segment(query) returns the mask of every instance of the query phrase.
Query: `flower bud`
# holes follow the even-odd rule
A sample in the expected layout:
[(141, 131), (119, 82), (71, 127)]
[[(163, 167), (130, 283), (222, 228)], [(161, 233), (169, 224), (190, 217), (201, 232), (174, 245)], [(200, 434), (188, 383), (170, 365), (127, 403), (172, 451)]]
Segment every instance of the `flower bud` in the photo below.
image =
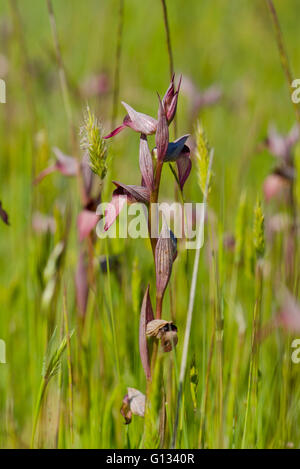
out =
[(159, 102), (158, 117), (158, 121), (156, 135), (155, 139), (156, 143), (157, 151), (157, 156), (158, 160), (163, 160), (166, 154), (168, 148), (169, 140), (169, 133), (167, 120), (165, 111), (162, 104), (160, 97), (158, 95)]

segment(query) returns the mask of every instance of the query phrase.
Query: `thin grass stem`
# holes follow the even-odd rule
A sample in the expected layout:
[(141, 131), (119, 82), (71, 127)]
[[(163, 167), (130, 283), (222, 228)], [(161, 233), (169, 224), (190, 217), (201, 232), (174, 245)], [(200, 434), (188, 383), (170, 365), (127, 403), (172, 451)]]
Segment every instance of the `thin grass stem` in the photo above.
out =
[[(177, 400), (176, 414), (173, 433), (172, 440), (172, 448), (175, 448), (176, 443), (177, 431), (179, 420), (179, 415), (182, 397), (183, 385), (184, 380), (186, 371), (188, 351), (190, 339), (191, 327), (192, 323), (195, 298), (199, 263), (201, 246), (196, 249), (194, 263), (192, 279), (190, 292), (189, 303), (185, 332), (183, 350), (181, 362), (178, 391)], [(203, 203), (206, 204), (207, 200), (209, 184), (214, 153), (213, 148), (210, 153), (209, 164), (207, 175), (206, 186), (205, 190)]]

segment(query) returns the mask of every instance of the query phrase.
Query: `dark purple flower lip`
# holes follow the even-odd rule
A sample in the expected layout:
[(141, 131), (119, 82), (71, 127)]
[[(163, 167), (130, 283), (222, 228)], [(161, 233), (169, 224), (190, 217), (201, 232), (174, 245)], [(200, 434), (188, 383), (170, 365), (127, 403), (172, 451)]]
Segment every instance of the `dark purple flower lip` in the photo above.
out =
[(186, 154), (190, 152), (189, 147), (185, 145), (185, 143), (189, 137), (191, 135), (187, 134), (172, 142), (169, 142), (166, 154), (163, 161), (168, 162), (175, 161), (179, 158), (182, 153)]
[(164, 162), (176, 162), (178, 171), (178, 178), (181, 190), (183, 190), (184, 185), (186, 181), (189, 176), (191, 170), (192, 164), (190, 157), (190, 151), (189, 147), (185, 143), (189, 137), (189, 133), (168, 144), (168, 148), (164, 157)]
[(178, 177), (181, 190), (183, 190), (184, 185), (189, 176), (190, 172), (191, 172), (192, 164), (191, 160), (189, 156), (190, 155), (189, 148), (188, 151), (178, 158), (176, 162), (178, 170)]

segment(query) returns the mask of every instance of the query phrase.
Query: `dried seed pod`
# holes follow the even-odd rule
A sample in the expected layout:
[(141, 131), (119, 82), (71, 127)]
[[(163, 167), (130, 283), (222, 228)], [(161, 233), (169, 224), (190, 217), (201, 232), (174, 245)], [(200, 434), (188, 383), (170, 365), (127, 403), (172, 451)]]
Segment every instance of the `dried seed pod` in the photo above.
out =
[(175, 330), (166, 330), (168, 331), (164, 333), (161, 338), (161, 345), (164, 352), (169, 352), (177, 345), (178, 341), (177, 331)]
[(121, 415), (124, 417), (126, 426), (127, 425), (130, 424), (132, 419), (132, 412), (130, 408), (130, 400), (127, 393), (127, 395), (125, 395), (122, 402), (122, 406), (120, 410)]
[(177, 332), (177, 328), (173, 323), (172, 321), (168, 321), (161, 319), (157, 319), (150, 321), (147, 325), (146, 331), (146, 335), (160, 339), (167, 333), (165, 332), (172, 331)]

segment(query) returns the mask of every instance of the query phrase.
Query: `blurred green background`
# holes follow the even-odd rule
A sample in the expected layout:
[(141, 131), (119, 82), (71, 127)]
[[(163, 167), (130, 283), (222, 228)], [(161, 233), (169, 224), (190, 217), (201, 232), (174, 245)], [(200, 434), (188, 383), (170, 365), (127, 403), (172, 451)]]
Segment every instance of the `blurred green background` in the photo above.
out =
[[(32, 232), (32, 213), (37, 211), (50, 216), (68, 201), (73, 210), (69, 247), (64, 267), (63, 280), (67, 286), (70, 324), (76, 326), (76, 310), (73, 280), (77, 259), (76, 216), (80, 208), (76, 182), (57, 173), (50, 176), (38, 186), (33, 187), (32, 180), (53, 159), (52, 146), (72, 155), (69, 126), (62, 98), (46, 2), (42, 0), (24, 0), (18, 2), (20, 18), (14, 13), (14, 2), (3, 0), (0, 5), (0, 78), (6, 79), (8, 103), (0, 105), (0, 198), (10, 217), (10, 228), (0, 222), (0, 337), (7, 343), (7, 365), (0, 365), (0, 446), (25, 447), (29, 445), (33, 413), (47, 340), (47, 314), (40, 305), (45, 283), (43, 272), (50, 254), (57, 240), (51, 235)], [(167, 4), (176, 78), (181, 74), (191, 79), (200, 91), (214, 84), (220, 86), (223, 96), (215, 105), (202, 110), (198, 116), (215, 151), (210, 207), (217, 216), (217, 232), (233, 233), (241, 192), (247, 190), (247, 203), (251, 214), (257, 198), (262, 198), (262, 183), (274, 165), (274, 158), (266, 151), (259, 150), (258, 145), (266, 136), (271, 122), (283, 133), (288, 133), (295, 120), (284, 75), (280, 63), (268, 10), (262, 0), (169, 0)], [(116, 276), (111, 279), (119, 343), (119, 352), (123, 367), (121, 384), (114, 373), (109, 327), (109, 320), (104, 314), (106, 277), (99, 275), (99, 309), (93, 303), (89, 308), (90, 327), (85, 333), (88, 338), (85, 353), (76, 342), (73, 359), (78, 388), (75, 392), (76, 447), (125, 447), (130, 430), (132, 446), (138, 445), (142, 422), (136, 432), (122, 427), (119, 409), (126, 385), (143, 388), (143, 374), (139, 361), (137, 345), (137, 327), (132, 327), (133, 319), (138, 321), (138, 310), (143, 289), (132, 298), (132, 265), (139, 271), (143, 288), (152, 272), (150, 249), (144, 241), (121, 240), (110, 244), (110, 253), (126, 252), (121, 289)], [(87, 103), (102, 122), (107, 133), (111, 130), (112, 103), (119, 6), (118, 0), (53, 0), (61, 51), (69, 83), (74, 124), (78, 134)], [(161, 4), (160, 0), (125, 0), (121, 56), (119, 101), (124, 100), (137, 110), (157, 116), (157, 91), (163, 96), (169, 82), (169, 66)], [(284, 367), (275, 374), (272, 356), (280, 361), (288, 349), (275, 339), (266, 351), (265, 366), (268, 378), (263, 388), (260, 404), (262, 433), (261, 446), (286, 445), (275, 432), (277, 418), (296, 426), (293, 411), (300, 390), (295, 384), (295, 398), (286, 418), (282, 417), (281, 380)], [(138, 143), (136, 134), (127, 129), (109, 143), (111, 165), (104, 190), (105, 200), (109, 200), (113, 186), (110, 180), (119, 180), (127, 184), (139, 184)], [(209, 272), (203, 255), (196, 304), (191, 356), (196, 353), (200, 382), (204, 383), (209, 341), (202, 328), (212, 320), (203, 318), (209, 311)], [(276, 0), (276, 6), (294, 75), (300, 77), (299, 4), (297, 0)], [(185, 260), (179, 260), (176, 274), (177, 296), (176, 315), (179, 326), (184, 330), (191, 265), (191, 258), (186, 267)], [(180, 96), (177, 115), (178, 135), (194, 132), (189, 112), (191, 101), (183, 91)], [(248, 318), (252, 316), (254, 281), (241, 274), (240, 300)], [(197, 174), (194, 170), (185, 188), (186, 200), (201, 201), (202, 197), (197, 182)], [(81, 407), (80, 372), (90, 387), (88, 421)], [(229, 319), (225, 377), (230, 376), (233, 351), (229, 343), (237, 331)], [(102, 73), (106, 88), (104, 93), (90, 96), (89, 78)], [(165, 170), (161, 198), (172, 198), (174, 185), (170, 171)], [(265, 318), (272, 316), (274, 286), (270, 286), (266, 295)], [(243, 412), (248, 369), (245, 362), (239, 404)], [(224, 290), (230, 275), (230, 261), (220, 267)], [(71, 446), (66, 430), (61, 430), (60, 446)], [(57, 303), (56, 322), (60, 328), (62, 296), (61, 292)], [(62, 394), (67, 400), (67, 370), (64, 364)], [(212, 420), (206, 445), (214, 446)], [(41, 444), (54, 446), (51, 430)], [(274, 383), (279, 386), (278, 394), (267, 402)], [(126, 113), (119, 102), (117, 124)], [(190, 436), (183, 441), (194, 448), (198, 443)], [(104, 254), (104, 247), (98, 242), (97, 253)], [(295, 433), (295, 444), (300, 443), (300, 430)], [(78, 366), (81, 352), (86, 354), (82, 365)], [(53, 424), (55, 411), (46, 417)], [(272, 421), (267, 419), (278, 406)], [(197, 428), (197, 418), (191, 428)], [(55, 401), (55, 387), (51, 395)]]

